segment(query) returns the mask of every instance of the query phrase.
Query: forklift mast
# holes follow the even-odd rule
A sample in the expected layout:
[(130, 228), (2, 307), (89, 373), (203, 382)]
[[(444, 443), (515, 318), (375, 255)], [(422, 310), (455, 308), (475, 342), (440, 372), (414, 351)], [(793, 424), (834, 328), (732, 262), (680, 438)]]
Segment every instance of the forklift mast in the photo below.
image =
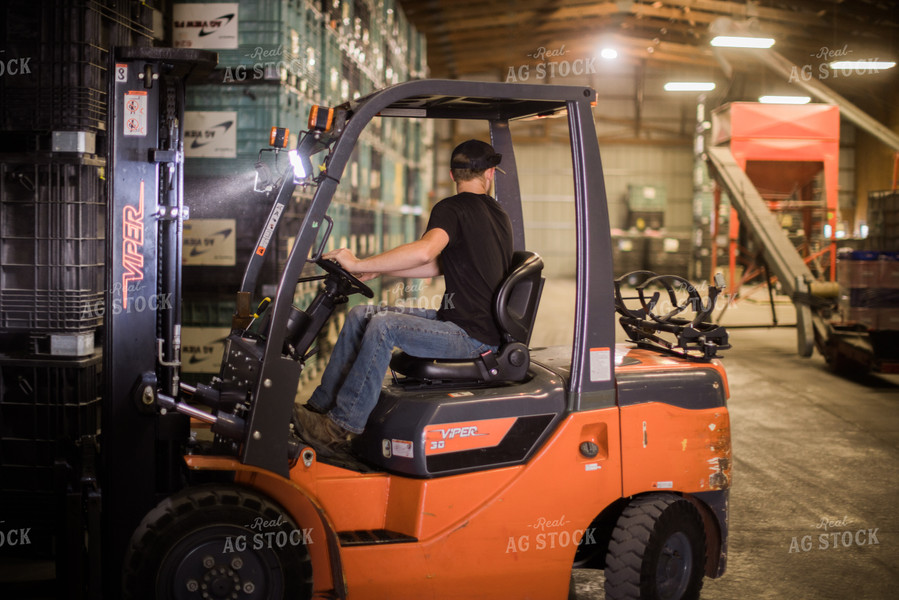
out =
[[(180, 478), (184, 442), (189, 438), (189, 417), (175, 413), (159, 414), (156, 407), (157, 388), (174, 393), (179, 384), (180, 352), (181, 240), (183, 220), (187, 217), (182, 196), (184, 85), (187, 78), (213, 68), (218, 60), (214, 52), (183, 49), (153, 48), (117, 48), (111, 59), (108, 165), (107, 261), (105, 302), (106, 336), (104, 347), (105, 390), (102, 407), (101, 466), (103, 573), (119, 573), (130, 535), (147, 511), (162, 497), (181, 487)], [(115, 577), (105, 577), (109, 598), (117, 594)]]

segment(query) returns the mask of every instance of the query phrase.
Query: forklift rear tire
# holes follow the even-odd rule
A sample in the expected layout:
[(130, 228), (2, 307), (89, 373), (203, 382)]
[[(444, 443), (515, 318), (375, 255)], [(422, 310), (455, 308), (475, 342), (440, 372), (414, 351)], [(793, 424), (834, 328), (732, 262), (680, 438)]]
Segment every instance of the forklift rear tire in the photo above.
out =
[(696, 509), (689, 501), (674, 495), (650, 495), (636, 498), (625, 508), (614, 529), (606, 558), (605, 579), (605, 592), (607, 600), (690, 600), (698, 598), (703, 582), (706, 553), (703, 523)]
[(247, 489), (217, 484), (188, 488), (169, 497), (147, 514), (133, 535), (125, 559), (123, 577), (123, 597), (128, 599), (181, 600), (207, 598), (221, 599), (230, 598), (251, 599), (288, 598), (292, 600), (306, 600), (312, 597), (311, 563), (304, 543), (307, 537), (285, 510), (267, 498)]

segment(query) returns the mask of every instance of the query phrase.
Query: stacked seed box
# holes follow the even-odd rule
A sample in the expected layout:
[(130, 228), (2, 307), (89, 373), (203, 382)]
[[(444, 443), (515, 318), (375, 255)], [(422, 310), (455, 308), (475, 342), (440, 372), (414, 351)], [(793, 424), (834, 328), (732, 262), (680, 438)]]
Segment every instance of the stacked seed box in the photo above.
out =
[[(290, 128), (289, 148), (295, 147), (312, 105), (334, 106), (407, 79), (426, 75), (426, 44), (394, 0), (256, 0), (244, 2), (175, 3), (173, 33), (175, 46), (208, 48), (219, 52), (219, 65), (206, 84), (187, 88), (185, 198), (192, 215), (185, 228), (184, 347), (196, 353), (194, 373), (216, 373), (221, 356), (220, 345), (230, 325), (230, 312), (220, 307), (231, 305), (255, 241), (270, 208), (271, 198), (258, 191), (255, 164), (260, 157), (277, 173), (287, 166), (286, 157), (258, 152), (267, 146), (271, 126)], [(368, 126), (357, 144), (328, 213), (335, 223), (327, 248), (348, 247), (361, 258), (419, 237), (430, 188), (430, 127), (403, 119), (383, 119)], [(310, 190), (298, 189), (282, 220), (274, 247), (263, 270), (255, 302), (271, 294), (311, 198)], [(372, 282), (376, 302), (392, 303), (419, 288), (406, 282), (386, 279)], [(304, 309), (317, 292), (318, 283), (299, 283), (294, 302)], [(318, 362), (324, 361), (342, 320), (339, 315), (323, 336)], [(303, 377), (314, 377), (321, 365), (309, 364)], [(198, 24), (206, 23), (212, 33), (200, 37)], [(310, 266), (303, 275), (316, 273)]]

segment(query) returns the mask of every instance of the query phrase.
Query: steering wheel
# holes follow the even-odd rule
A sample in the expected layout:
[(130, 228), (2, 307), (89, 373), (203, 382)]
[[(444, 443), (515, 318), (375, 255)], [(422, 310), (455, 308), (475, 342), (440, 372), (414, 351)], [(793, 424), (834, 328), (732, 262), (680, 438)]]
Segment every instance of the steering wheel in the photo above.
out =
[(359, 293), (368, 298), (373, 298), (374, 294), (371, 288), (350, 273), (337, 262), (329, 259), (320, 258), (314, 262), (328, 273), (337, 276), (351, 285), (349, 293)]

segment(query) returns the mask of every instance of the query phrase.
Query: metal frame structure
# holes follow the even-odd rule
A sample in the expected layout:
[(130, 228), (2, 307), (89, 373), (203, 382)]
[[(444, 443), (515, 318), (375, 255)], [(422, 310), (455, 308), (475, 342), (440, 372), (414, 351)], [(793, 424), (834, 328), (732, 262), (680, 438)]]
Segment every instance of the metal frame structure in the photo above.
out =
[[(507, 175), (500, 174), (496, 179), (497, 199), (507, 210), (513, 223), (515, 249), (523, 249), (524, 235), (517, 179), (508, 124), (510, 120), (550, 114), (567, 108), (572, 136), (571, 142), (576, 185), (578, 259), (575, 339), (582, 342), (572, 347), (571, 411), (615, 405), (613, 377), (597, 380), (591, 361), (609, 360), (614, 343), (614, 324), (607, 316), (615, 312), (611, 280), (611, 243), (608, 235), (589, 235), (593, 232), (608, 232), (609, 224), (598, 147), (592, 141), (595, 137), (591, 106), (596, 94), (588, 88), (431, 80), (402, 83), (344, 105), (351, 115), (331, 152), (326, 172), (314, 195), (286, 264), (273, 302), (271, 334), (267, 339), (260, 376), (253, 394), (256, 400), (242, 448), (241, 461), (287, 476), (287, 440), (281, 433), (289, 418), (299, 374), (298, 364), (280, 353), (294, 290), (294, 282), (298, 279), (354, 147), (364, 127), (376, 116), (394, 116), (488, 120), (495, 148), (503, 154)], [(295, 183), (287, 176), (277, 193), (278, 200), (291, 196)]]

